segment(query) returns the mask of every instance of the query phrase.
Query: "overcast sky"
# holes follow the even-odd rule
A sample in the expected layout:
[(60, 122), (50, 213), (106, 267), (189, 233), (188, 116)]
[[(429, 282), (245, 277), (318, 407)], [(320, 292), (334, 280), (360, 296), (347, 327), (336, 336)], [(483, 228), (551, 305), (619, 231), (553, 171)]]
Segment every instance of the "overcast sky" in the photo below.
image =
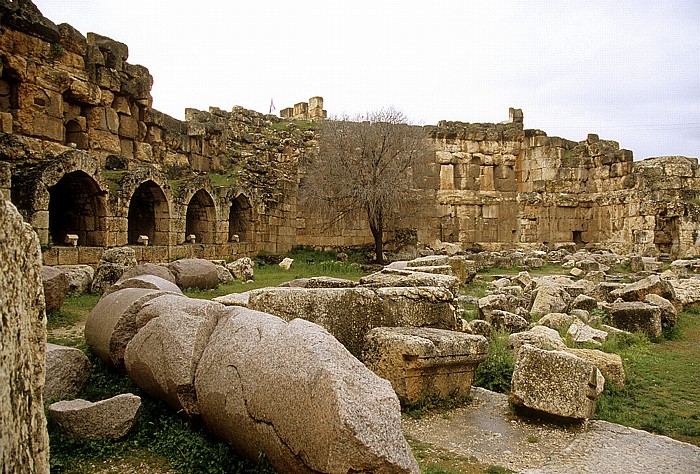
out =
[(592, 132), (634, 151), (635, 159), (664, 155), (700, 156), (700, 1), (628, 0), (592, 1), (414, 1), (196, 0), (34, 0), (44, 15), (56, 23), (69, 23), (83, 33), (96, 32), (129, 45), (129, 62), (146, 66), (154, 77), (154, 108), (181, 119), (187, 107), (207, 110), (210, 105), (229, 110), (236, 105), (267, 113), (272, 99), (278, 110), (320, 94), (330, 115), (355, 114), (393, 105), (416, 123), (435, 124), (440, 120), (472, 122), (496, 122), (508, 120), (508, 107), (523, 108), (526, 128), (539, 128), (551, 135), (580, 141)]

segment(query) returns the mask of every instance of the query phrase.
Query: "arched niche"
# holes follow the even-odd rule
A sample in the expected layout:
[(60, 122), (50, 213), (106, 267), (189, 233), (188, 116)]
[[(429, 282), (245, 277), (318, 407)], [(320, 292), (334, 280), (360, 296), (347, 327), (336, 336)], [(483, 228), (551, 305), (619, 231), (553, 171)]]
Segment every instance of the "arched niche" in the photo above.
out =
[(106, 198), (105, 193), (101, 191), (95, 180), (83, 171), (74, 171), (64, 175), (57, 183), (49, 188), (49, 231), (53, 245), (67, 245), (66, 238), (68, 234), (78, 235), (78, 245), (93, 246), (105, 246), (106, 222)]
[(245, 195), (241, 194), (231, 202), (229, 214), (229, 230), (228, 241), (233, 241), (248, 242), (253, 240), (253, 209), (248, 199)]
[(140, 184), (133, 193), (129, 204), (128, 217), (128, 244), (138, 244), (139, 236), (144, 235), (148, 237), (150, 245), (168, 245), (169, 225), (170, 219), (168, 202), (164, 193), (158, 184), (150, 179)]
[(186, 237), (190, 235), (195, 235), (197, 243), (211, 244), (215, 242), (216, 216), (216, 211), (213, 199), (209, 193), (204, 189), (200, 189), (192, 196), (187, 207), (186, 218)]

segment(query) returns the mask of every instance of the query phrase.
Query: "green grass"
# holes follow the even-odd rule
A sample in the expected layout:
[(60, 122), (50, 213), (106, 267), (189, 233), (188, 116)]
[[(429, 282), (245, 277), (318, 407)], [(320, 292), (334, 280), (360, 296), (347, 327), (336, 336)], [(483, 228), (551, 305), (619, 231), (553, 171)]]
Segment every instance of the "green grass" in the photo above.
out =
[(310, 120), (287, 120), (283, 121), (277, 122), (271, 124), (270, 127), (271, 129), (280, 131), (284, 130), (288, 130), (291, 124), (295, 125), (298, 129), (303, 131), (312, 130), (316, 130), (318, 127), (318, 123), (314, 121)]
[(618, 391), (608, 386), (597, 404), (597, 418), (668, 436), (700, 446), (700, 327), (700, 315), (697, 309), (692, 308), (681, 313), (678, 320), (680, 336), (673, 340), (667, 340), (654, 344), (640, 338), (619, 349), (627, 375), (626, 387)]
[(239, 179), (230, 172), (225, 174), (213, 173), (208, 173), (211, 183), (212, 187), (222, 187), (233, 186), (239, 183)]
[(274, 472), (263, 457), (255, 463), (241, 458), (224, 443), (213, 439), (199, 426), (186, 420), (165, 405), (144, 395), (125, 374), (113, 372), (97, 357), (88, 352), (92, 367), (91, 377), (82, 397), (92, 401), (101, 400), (122, 393), (130, 392), (142, 396), (142, 406), (136, 426), (125, 439), (118, 441), (96, 440), (77, 440), (68, 436), (56, 425), (49, 423), (51, 473), (87, 474), (93, 472), (94, 463), (114, 465), (122, 460), (148, 459), (182, 473), (267, 473)]
[(493, 466), (480, 463), (475, 457), (465, 457), (427, 443), (407, 437), (408, 442), (423, 474), (482, 474), (486, 473), (505, 474), (514, 472), (501, 467)]
[(478, 366), (474, 378), (473, 385), (485, 388), (492, 391), (503, 393), (509, 393), (511, 388), (511, 382), (514, 365), (513, 351), (508, 348), (508, 332), (493, 332), (489, 338), (489, 346), (487, 358)]

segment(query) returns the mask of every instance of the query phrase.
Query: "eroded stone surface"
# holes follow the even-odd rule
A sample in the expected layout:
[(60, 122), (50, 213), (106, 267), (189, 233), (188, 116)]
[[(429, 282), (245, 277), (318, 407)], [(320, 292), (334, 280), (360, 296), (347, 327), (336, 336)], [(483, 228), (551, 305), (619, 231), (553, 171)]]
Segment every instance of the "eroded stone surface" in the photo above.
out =
[(28, 224), (24, 223), (17, 209), (0, 194), (0, 304), (2, 312), (0, 339), (0, 464), (5, 472), (30, 473), (49, 473), (49, 443), (43, 406), (42, 390), (44, 385), (45, 363), (46, 314), (43, 294), (40, 246), (36, 235)]
[(288, 323), (274, 316), (241, 308), (230, 308), (215, 330), (198, 366), (195, 383), (203, 420), (213, 433), (230, 443), (242, 455), (256, 460), (261, 450), (279, 472), (343, 472), (358, 471), (419, 473), (418, 467), (401, 432), (399, 403), (389, 383), (373, 374), (321, 327), (299, 318)]
[(444, 330), (428, 328), (411, 328), (401, 327), (393, 328), (381, 327), (372, 329), (365, 337), (365, 348), (362, 360), (373, 372), (385, 379), (389, 380), (401, 401), (407, 403), (416, 403), (422, 400), (467, 397), (477, 366), (487, 357), (488, 345), (485, 337)]
[(120, 395), (94, 403), (82, 399), (68, 400), (54, 403), (49, 406), (49, 414), (70, 436), (78, 438), (93, 439), (120, 439), (127, 435), (134, 425), (141, 403), (140, 397), (129, 393)]
[(512, 391), (509, 399), (512, 404), (567, 418), (584, 419), (592, 418), (595, 412), (595, 401), (603, 391), (604, 379), (599, 370), (591, 363), (566, 352), (543, 350), (524, 344), (517, 352), (512, 381)]
[(80, 393), (89, 379), (90, 373), (90, 363), (86, 355), (80, 350), (76, 348), (68, 347), (47, 343), (46, 348), (46, 382), (43, 391), (44, 399), (48, 400), (54, 398), (68, 398), (77, 397)]

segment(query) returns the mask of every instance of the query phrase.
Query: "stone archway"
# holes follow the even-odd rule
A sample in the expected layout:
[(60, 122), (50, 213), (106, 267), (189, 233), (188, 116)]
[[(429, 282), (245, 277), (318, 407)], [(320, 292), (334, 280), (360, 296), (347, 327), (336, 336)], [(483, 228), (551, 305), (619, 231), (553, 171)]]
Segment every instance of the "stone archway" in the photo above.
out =
[(105, 246), (105, 237), (106, 197), (99, 187), (95, 180), (83, 171), (76, 171), (66, 174), (54, 185), (49, 188), (49, 231), (53, 245), (67, 245), (65, 237), (69, 234), (74, 234), (78, 236), (78, 245), (91, 246)]
[(148, 180), (139, 185), (132, 195), (129, 206), (128, 215), (128, 244), (138, 244), (139, 236), (144, 235), (148, 237), (150, 245), (169, 245), (169, 223), (170, 219), (168, 202), (161, 188), (153, 180)]
[(241, 194), (231, 202), (229, 214), (229, 233), (228, 240), (231, 241), (249, 242), (253, 240), (253, 209), (248, 199), (245, 195)]
[(201, 243), (208, 244), (215, 243), (216, 215), (216, 211), (213, 199), (206, 190), (201, 189), (192, 196), (187, 207), (186, 218), (186, 237), (190, 235), (195, 235), (197, 243)]

